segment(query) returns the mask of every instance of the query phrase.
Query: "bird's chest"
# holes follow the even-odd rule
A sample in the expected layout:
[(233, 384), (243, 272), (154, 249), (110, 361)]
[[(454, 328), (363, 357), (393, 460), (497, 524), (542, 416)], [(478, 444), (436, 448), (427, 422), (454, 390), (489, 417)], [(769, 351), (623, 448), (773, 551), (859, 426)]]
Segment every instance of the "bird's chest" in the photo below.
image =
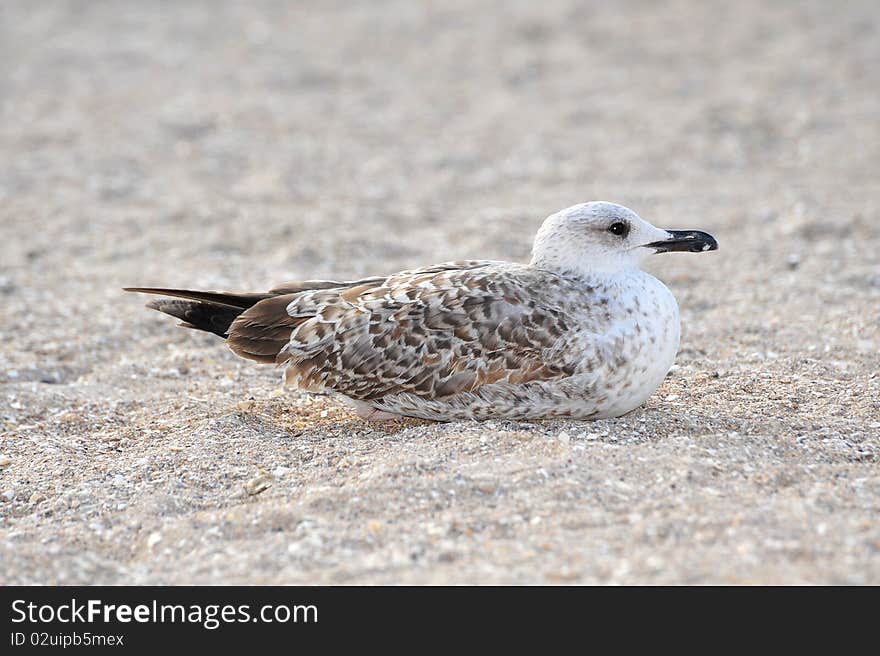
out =
[(619, 399), (608, 411), (610, 415), (622, 414), (636, 407), (646, 400), (662, 382), (673, 364), (678, 350), (680, 337), (680, 324), (678, 306), (672, 294), (660, 281), (646, 275), (643, 283), (626, 303), (625, 316), (621, 324), (619, 345), (621, 356), (620, 370), (608, 378), (619, 389)]
[(583, 347), (582, 356), (576, 364), (577, 369), (594, 387), (592, 393), (600, 402), (602, 416), (618, 416), (630, 411), (646, 400), (660, 384), (673, 364), (679, 345), (680, 327), (678, 306), (671, 292), (656, 278), (640, 272), (636, 276), (601, 292), (598, 298), (600, 312), (594, 316), (592, 321), (582, 326), (575, 340)]

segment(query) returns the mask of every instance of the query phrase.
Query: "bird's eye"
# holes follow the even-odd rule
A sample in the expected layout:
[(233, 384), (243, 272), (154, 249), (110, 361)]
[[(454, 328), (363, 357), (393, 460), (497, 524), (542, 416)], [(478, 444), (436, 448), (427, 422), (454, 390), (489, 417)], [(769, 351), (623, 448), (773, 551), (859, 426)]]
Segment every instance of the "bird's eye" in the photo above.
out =
[(608, 231), (612, 234), (623, 237), (626, 236), (629, 231), (629, 227), (627, 223), (623, 222), (615, 222), (609, 226)]

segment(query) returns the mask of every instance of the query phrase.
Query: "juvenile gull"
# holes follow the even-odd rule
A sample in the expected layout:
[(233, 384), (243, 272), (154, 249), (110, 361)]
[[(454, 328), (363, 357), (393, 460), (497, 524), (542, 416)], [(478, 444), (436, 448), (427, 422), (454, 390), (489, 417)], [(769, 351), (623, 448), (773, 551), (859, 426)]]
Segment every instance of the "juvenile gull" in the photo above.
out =
[(285, 366), (285, 382), (307, 391), (334, 391), (353, 401), (360, 417), (382, 420), (401, 415), (441, 421), (491, 418), (534, 419), (554, 417), (593, 419), (621, 416), (643, 403), (662, 381), (672, 365), (680, 343), (679, 309), (674, 297), (664, 284), (639, 268), (649, 253), (716, 250), (718, 242), (706, 232), (657, 229), (628, 208), (603, 201), (572, 206), (546, 218), (536, 236), (531, 260), (527, 265), (500, 261), (459, 261), (348, 282), (318, 280), (284, 283), (265, 293), (246, 294), (153, 288), (127, 288), (132, 291), (178, 297), (150, 302), (149, 307), (179, 318), (184, 326), (218, 334), (242, 358)]

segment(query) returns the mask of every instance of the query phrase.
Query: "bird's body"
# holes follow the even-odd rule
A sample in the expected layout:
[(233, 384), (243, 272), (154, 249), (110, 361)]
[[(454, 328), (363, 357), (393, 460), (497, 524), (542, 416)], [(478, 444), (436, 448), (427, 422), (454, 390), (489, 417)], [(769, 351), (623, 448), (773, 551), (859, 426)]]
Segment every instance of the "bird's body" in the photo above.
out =
[[(627, 222), (625, 238), (640, 230), (645, 246), (686, 243), (677, 251), (714, 249), (714, 239), (707, 246), (652, 227), (624, 208), (606, 203), (590, 203), (552, 215), (539, 232), (532, 261), (527, 264), (487, 261), (452, 262), (358, 281), (309, 281), (284, 284), (265, 294), (235, 294), (142, 288), (135, 290), (181, 297), (188, 300), (158, 300), (150, 306), (183, 319), (184, 324), (226, 336), (231, 349), (242, 357), (284, 365), (286, 382), (303, 390), (336, 392), (352, 400), (362, 415), (373, 418), (403, 415), (441, 421), (490, 418), (535, 419), (551, 417), (596, 418), (619, 416), (639, 406), (662, 381), (674, 361), (679, 342), (678, 305), (663, 283), (636, 267), (641, 253), (622, 259), (595, 256), (593, 266), (578, 261), (564, 240), (570, 236), (573, 221), (562, 213), (593, 207), (574, 228), (582, 230), (606, 229), (608, 221)], [(617, 240), (588, 234), (617, 248)]]

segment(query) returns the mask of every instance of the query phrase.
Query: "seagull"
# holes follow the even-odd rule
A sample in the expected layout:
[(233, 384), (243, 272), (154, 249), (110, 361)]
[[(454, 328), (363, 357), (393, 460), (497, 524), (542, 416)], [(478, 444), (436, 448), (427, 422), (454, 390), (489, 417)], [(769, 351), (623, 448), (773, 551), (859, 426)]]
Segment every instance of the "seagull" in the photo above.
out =
[(338, 393), (349, 400), (363, 419), (384, 420), (405, 416), (437, 421), (502, 419), (531, 420), (550, 418), (596, 419), (622, 416), (641, 405), (661, 383), (674, 362), (680, 339), (679, 307), (673, 295), (661, 281), (639, 269), (646, 257), (654, 253), (711, 251), (719, 248), (714, 237), (699, 230), (659, 230), (622, 205), (602, 201), (578, 204), (548, 216), (537, 232), (529, 264), (468, 259), (352, 281), (312, 280), (283, 283), (264, 293), (239, 293), (139, 287), (124, 290), (166, 296), (146, 306), (182, 320), (181, 325), (222, 336), (233, 353), (250, 360), (282, 366), (286, 383), (304, 391)]

